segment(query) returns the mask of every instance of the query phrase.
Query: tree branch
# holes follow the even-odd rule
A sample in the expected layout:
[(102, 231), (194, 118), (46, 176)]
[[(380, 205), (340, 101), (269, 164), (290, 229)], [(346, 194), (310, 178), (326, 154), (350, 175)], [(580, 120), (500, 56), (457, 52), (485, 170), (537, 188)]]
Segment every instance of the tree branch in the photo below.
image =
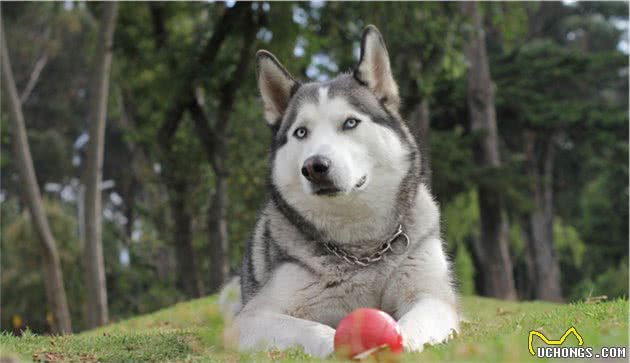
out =
[(255, 43), (256, 25), (253, 18), (254, 14), (250, 13), (243, 22), (243, 42), (239, 54), (239, 60), (236, 68), (231, 77), (221, 88), (220, 102), (215, 132), (220, 135), (223, 135), (227, 124), (234, 104), (236, 93), (246, 74), (252, 57), (252, 49)]
[(164, 46), (168, 37), (168, 33), (165, 25), (164, 14), (164, 4), (157, 2), (149, 2), (148, 4), (152, 25), (154, 38), (156, 49), (162, 49)]
[(214, 148), (216, 137), (214, 131), (210, 126), (209, 118), (207, 116), (201, 104), (196, 96), (193, 96), (193, 99), (188, 108), (199, 137), (208, 157), (214, 154)]
[(190, 114), (196, 127), (199, 138), (206, 152), (207, 157), (216, 173), (225, 173), (222, 169), (220, 159), (224, 156), (216, 154), (221, 154), (224, 149), (225, 135), (231, 112), (232, 112), (236, 94), (239, 86), (242, 82), (252, 57), (252, 49), (255, 43), (256, 25), (253, 12), (250, 9), (247, 16), (242, 20), (243, 38), (237, 65), (230, 78), (220, 87), (219, 106), (214, 126), (211, 125), (203, 106), (202, 100), (196, 94), (192, 97), (189, 107)]
[(48, 61), (48, 55), (46, 50), (43, 55), (38, 59), (30, 75), (29, 80), (23, 91), (20, 96), (20, 103), (25, 104), (35, 87), (39, 79), (41, 73), (43, 69), (46, 65)]
[(194, 97), (193, 89), (195, 80), (204, 74), (209, 74), (211, 69), (223, 43), (228, 34), (232, 33), (239, 22), (237, 20), (251, 7), (249, 3), (238, 2), (231, 8), (227, 9), (219, 21), (217, 22), (212, 35), (203, 50), (198, 56), (193, 64), (189, 68), (188, 73), (184, 74), (180, 85), (175, 93), (175, 98), (171, 105), (167, 110), (164, 123), (158, 132), (158, 138), (168, 145), (179, 124), (185, 110), (190, 104), (191, 97)]

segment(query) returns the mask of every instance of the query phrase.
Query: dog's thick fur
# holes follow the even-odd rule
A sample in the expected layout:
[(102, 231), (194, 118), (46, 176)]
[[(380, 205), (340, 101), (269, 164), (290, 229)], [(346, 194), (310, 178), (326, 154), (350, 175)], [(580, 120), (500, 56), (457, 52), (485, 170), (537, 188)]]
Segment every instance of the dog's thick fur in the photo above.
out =
[[(420, 154), (413, 136), (398, 113), (399, 101), (398, 88), (391, 72), (389, 57), (381, 35), (375, 27), (369, 25), (363, 33), (360, 60), (353, 74), (342, 74), (329, 81), (301, 84), (286, 71), (272, 54), (262, 50), (257, 53), (257, 76), (267, 121), (273, 131), (269, 177), (270, 199), (262, 210), (244, 255), (240, 278), (242, 306), (225, 335), (243, 349), (302, 347), (307, 354), (324, 357), (333, 352), (334, 327), (345, 315), (359, 307), (371, 307), (383, 310), (399, 321), (406, 351), (421, 351), (424, 345), (444, 342), (458, 327), (457, 299), (440, 235), (438, 208), (426, 186), (420, 182)], [(324, 247), (328, 242), (355, 256), (369, 256), (394, 234), (400, 224), (411, 242), (402, 253), (386, 253), (383, 259), (367, 266), (351, 265)], [(313, 156), (323, 157), (330, 162), (325, 187), (308, 178), (307, 160)]]

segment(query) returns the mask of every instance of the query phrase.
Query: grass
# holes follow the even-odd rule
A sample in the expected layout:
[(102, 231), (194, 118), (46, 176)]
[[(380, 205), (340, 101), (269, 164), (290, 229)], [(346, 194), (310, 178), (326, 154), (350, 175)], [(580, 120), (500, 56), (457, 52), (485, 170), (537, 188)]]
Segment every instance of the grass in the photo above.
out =
[[(28, 333), (20, 337), (4, 334), (0, 335), (0, 361), (73, 362), (247, 362), (251, 361), (262, 362), (274, 361), (287, 362), (303, 361), (318, 362), (318, 359), (310, 358), (298, 350), (265, 352), (248, 354), (226, 351), (221, 347), (223, 323), (214, 296), (184, 303), (150, 314), (79, 334), (66, 336), (38, 336)], [(400, 357), (403, 362), (460, 361), (501, 362), (539, 361), (528, 353), (527, 341), (529, 330), (541, 330), (549, 339), (558, 339), (569, 327), (574, 326), (584, 339), (584, 345), (596, 348), (603, 346), (628, 346), (628, 300), (619, 300), (597, 303), (580, 303), (561, 305), (539, 302), (507, 302), (477, 297), (462, 297), (462, 308), (465, 318), (460, 335), (447, 344), (426, 348), (424, 352), (415, 354), (406, 353)], [(577, 339), (570, 335), (564, 345), (577, 345)], [(535, 337), (535, 346), (542, 343)]]

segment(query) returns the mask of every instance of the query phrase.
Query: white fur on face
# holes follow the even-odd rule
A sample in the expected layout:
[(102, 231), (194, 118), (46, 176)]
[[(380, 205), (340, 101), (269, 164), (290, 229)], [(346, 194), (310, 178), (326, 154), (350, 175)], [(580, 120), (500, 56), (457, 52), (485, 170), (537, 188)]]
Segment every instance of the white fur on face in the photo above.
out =
[[(307, 103), (301, 106), (296, 116), (296, 120), (287, 133), (288, 139), (287, 143), (277, 151), (272, 176), (275, 184), (282, 195), (296, 210), (313, 222), (323, 231), (328, 231), (338, 241), (351, 241), (366, 238), (379, 238), (385, 232), (379, 229), (389, 225), (386, 221), (390, 219), (400, 183), (409, 168), (409, 163), (406, 158), (407, 150), (395, 132), (388, 128), (371, 121), (370, 116), (355, 109), (341, 95), (330, 99), (327, 88), (319, 88), (319, 99), (317, 103)], [(331, 160), (330, 173), (335, 185), (343, 191), (334, 197), (314, 195), (309, 183), (300, 172), (305, 160), (313, 155), (321, 155)], [(362, 121), (356, 128), (343, 131), (342, 126), (350, 116)], [(309, 131), (307, 137), (301, 140), (294, 137), (293, 132), (300, 127), (306, 127)], [(354, 188), (363, 176), (367, 177), (366, 183), (360, 188)]]

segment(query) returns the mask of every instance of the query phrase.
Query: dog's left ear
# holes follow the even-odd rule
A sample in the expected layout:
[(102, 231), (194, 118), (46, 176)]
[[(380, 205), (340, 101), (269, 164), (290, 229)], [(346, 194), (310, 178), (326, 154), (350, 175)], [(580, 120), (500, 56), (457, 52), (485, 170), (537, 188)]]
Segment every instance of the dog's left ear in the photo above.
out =
[(362, 36), (361, 45), (360, 59), (358, 64), (354, 71), (354, 77), (360, 82), (365, 84), (388, 109), (397, 112), (400, 105), (400, 100), (398, 91), (398, 87), (393, 77), (391, 70), (389, 56), (385, 44), (381, 35), (377, 28), (373, 25), (368, 25), (365, 29)]

